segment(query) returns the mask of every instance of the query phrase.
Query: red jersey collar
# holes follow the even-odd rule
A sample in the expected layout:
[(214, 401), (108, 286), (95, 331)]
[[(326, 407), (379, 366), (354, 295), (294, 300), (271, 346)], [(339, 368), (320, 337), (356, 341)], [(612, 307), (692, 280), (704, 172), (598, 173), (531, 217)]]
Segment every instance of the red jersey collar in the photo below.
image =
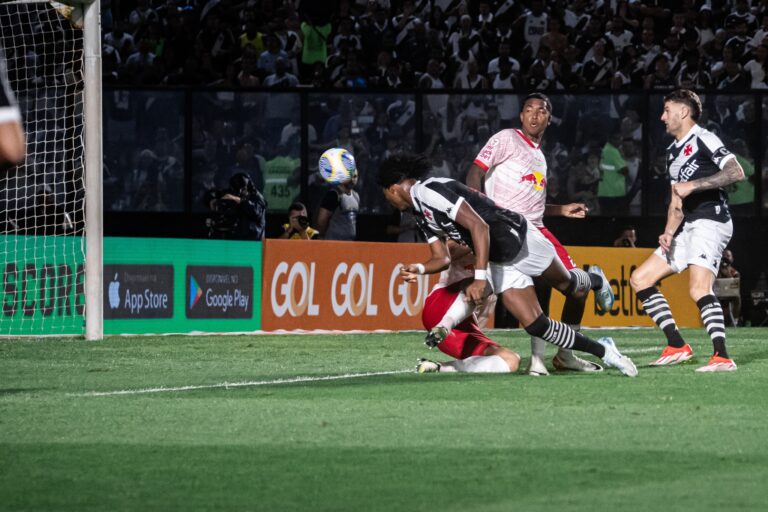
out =
[(535, 143), (520, 130), (518, 129), (514, 129), (515, 132), (531, 147), (535, 149), (539, 149), (539, 146)]

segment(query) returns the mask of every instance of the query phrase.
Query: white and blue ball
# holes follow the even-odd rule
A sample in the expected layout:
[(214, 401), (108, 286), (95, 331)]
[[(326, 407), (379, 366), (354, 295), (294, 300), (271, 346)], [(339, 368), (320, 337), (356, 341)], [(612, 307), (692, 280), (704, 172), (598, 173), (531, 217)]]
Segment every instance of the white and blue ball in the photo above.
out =
[(321, 156), (319, 160), (319, 171), (324, 180), (331, 184), (338, 185), (349, 181), (355, 176), (357, 171), (354, 156), (347, 150), (343, 148), (332, 148), (325, 151)]

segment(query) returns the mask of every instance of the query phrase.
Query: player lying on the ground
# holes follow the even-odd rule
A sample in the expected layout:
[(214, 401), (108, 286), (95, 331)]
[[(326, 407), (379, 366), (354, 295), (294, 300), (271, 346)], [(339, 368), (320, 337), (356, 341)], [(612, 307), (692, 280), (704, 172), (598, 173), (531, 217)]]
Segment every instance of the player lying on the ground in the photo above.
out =
[(469, 246), (475, 254), (474, 281), (465, 288), (466, 298), (477, 306), (491, 290), (500, 295), (505, 306), (520, 322), (530, 335), (539, 337), (560, 347), (586, 352), (601, 358), (606, 365), (617, 368), (626, 376), (637, 376), (637, 369), (630, 359), (620, 354), (611, 338), (602, 338), (595, 341), (544, 315), (535, 295), (532, 277), (542, 275), (559, 290), (564, 291), (571, 286), (571, 276), (555, 256), (554, 247), (536, 228), (527, 223), (521, 215), (499, 207), (487, 197), (454, 180), (443, 178), (432, 178), (420, 182), (431, 168), (427, 159), (419, 155), (399, 154), (388, 158), (382, 163), (379, 174), (379, 182), (388, 201), (401, 211), (411, 209), (430, 246), (431, 258), (424, 263), (406, 265), (403, 271), (413, 273), (437, 273), (448, 267), (451, 258), (445, 243), (448, 238)]
[[(594, 290), (598, 307), (605, 312), (613, 307), (614, 297), (610, 284), (602, 270), (597, 266), (592, 266), (587, 273), (577, 267), (566, 250), (558, 240), (545, 226), (543, 220), (544, 216), (559, 216), (582, 219), (586, 217), (587, 209), (585, 204), (547, 205), (547, 163), (541, 148), (543, 136), (551, 121), (552, 107), (550, 99), (539, 91), (528, 95), (524, 100), (520, 114), (520, 129), (504, 129), (491, 136), (475, 159), (467, 175), (466, 182), (469, 187), (479, 190), (485, 183), (485, 192), (497, 205), (521, 214), (553, 244), (558, 257), (574, 279), (590, 283), (590, 288)], [(563, 322), (578, 332), (583, 317), (587, 293), (569, 293), (566, 297), (561, 316)], [(579, 371), (601, 371), (601, 366), (577, 357), (569, 350), (560, 348), (552, 361), (555, 368)], [(539, 376), (548, 374), (544, 361), (545, 341), (537, 337), (531, 337), (531, 358), (526, 372), (530, 375)], [(551, 289), (537, 279), (536, 290), (544, 312), (548, 314)]]
[[(508, 373), (517, 371), (520, 361), (519, 354), (494, 342), (482, 332), (474, 312), (467, 316), (454, 320), (453, 315), (464, 315), (467, 309), (467, 305), (463, 291), (473, 280), (474, 272), (474, 256), (467, 246), (461, 246), (450, 240), (446, 243), (450, 252), (451, 262), (450, 267), (442, 272), (439, 281), (426, 298), (422, 312), (422, 321), (426, 330), (430, 331), (447, 318), (451, 318), (452, 329), (446, 332), (437, 346), (439, 350), (456, 360), (448, 362), (437, 362), (426, 359), (419, 359), (416, 369), (420, 373), (441, 372), (494, 373)], [(417, 278), (417, 274), (407, 272), (403, 267), (400, 277), (407, 282), (414, 282)]]

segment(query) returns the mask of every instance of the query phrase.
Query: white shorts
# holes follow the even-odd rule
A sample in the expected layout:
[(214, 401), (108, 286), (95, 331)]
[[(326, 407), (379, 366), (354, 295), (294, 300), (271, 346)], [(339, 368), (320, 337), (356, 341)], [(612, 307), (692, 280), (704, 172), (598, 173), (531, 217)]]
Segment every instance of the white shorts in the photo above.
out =
[(692, 222), (686, 222), (682, 230), (674, 239), (670, 251), (664, 255), (660, 247), (653, 253), (665, 259), (670, 267), (677, 273), (684, 271), (689, 265), (697, 265), (708, 269), (717, 275), (722, 254), (731, 238), (733, 231), (732, 220), (724, 223), (706, 219), (699, 219)]
[(519, 254), (510, 262), (489, 262), (490, 282), (495, 294), (503, 293), (507, 289), (514, 288), (521, 289), (533, 285), (533, 278), (542, 274), (551, 264), (556, 255), (555, 249), (552, 243), (539, 230), (528, 221), (526, 239), (524, 245)]

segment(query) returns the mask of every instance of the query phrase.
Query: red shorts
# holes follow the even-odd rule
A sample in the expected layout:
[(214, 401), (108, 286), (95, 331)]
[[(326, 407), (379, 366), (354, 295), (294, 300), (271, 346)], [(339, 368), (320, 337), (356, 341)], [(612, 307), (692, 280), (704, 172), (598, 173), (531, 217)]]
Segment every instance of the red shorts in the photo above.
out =
[(545, 227), (537, 227), (540, 231), (554, 246), (557, 255), (567, 270), (570, 270), (576, 268), (576, 265), (566, 250), (555, 236)]
[[(470, 316), (454, 328), (445, 340), (438, 345), (439, 350), (455, 359), (464, 359), (471, 356), (484, 355), (487, 348), (500, 346), (482, 333), (473, 316)], [(455, 300), (461, 289), (461, 282), (450, 286), (432, 291), (425, 300), (422, 316), (422, 323), (428, 331), (438, 324)]]

